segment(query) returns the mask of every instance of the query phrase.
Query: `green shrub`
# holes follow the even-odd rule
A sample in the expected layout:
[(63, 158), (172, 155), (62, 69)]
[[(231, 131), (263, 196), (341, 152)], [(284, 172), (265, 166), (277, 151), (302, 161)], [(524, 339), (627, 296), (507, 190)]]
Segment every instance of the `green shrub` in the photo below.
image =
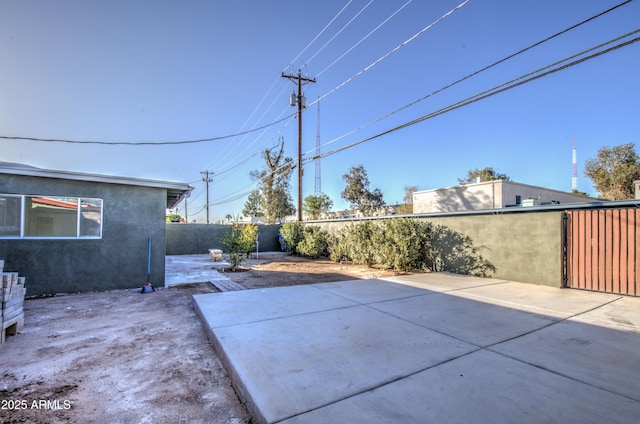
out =
[(364, 221), (356, 224), (347, 226), (340, 241), (341, 245), (340, 248), (346, 258), (356, 264), (363, 264), (369, 266), (376, 264), (375, 257), (375, 248), (374, 244), (375, 234), (379, 231), (379, 227), (371, 221)]
[(298, 244), (296, 248), (299, 254), (312, 258), (316, 258), (327, 255), (327, 242), (326, 233), (316, 226), (309, 225), (304, 227), (303, 239)]
[(376, 252), (376, 263), (386, 269), (390, 268), (395, 270), (408, 272), (424, 268), (427, 241), (426, 234), (426, 225), (419, 221), (408, 218), (400, 218), (382, 221), (380, 224), (380, 231), (374, 234), (374, 243), (377, 247)]
[(346, 243), (344, 243), (344, 235), (345, 231), (343, 230), (336, 234), (327, 234), (326, 237), (328, 256), (331, 261), (339, 263), (351, 260), (346, 248)]
[(225, 248), (225, 256), (231, 267), (231, 271), (235, 271), (243, 261), (247, 258), (249, 253), (254, 249), (258, 231), (258, 227), (251, 224), (240, 224), (236, 223), (222, 236), (221, 241)]
[(376, 221), (364, 221), (348, 225), (335, 234), (328, 234), (319, 227), (312, 225), (306, 226), (298, 221), (284, 224), (281, 229), (281, 233), (285, 239), (289, 252), (315, 258), (327, 255), (334, 262), (350, 261), (356, 264), (373, 266), (407, 272), (426, 269), (434, 271), (444, 271), (481, 276), (490, 276), (496, 269), (492, 264), (481, 256), (478, 248), (474, 246), (471, 238), (443, 226), (410, 218), (396, 218)]
[(298, 254), (297, 245), (303, 240), (304, 236), (304, 223), (297, 221), (292, 222), (287, 222), (282, 225), (280, 229), (280, 232), (285, 242), (286, 246), (286, 251), (292, 254)]

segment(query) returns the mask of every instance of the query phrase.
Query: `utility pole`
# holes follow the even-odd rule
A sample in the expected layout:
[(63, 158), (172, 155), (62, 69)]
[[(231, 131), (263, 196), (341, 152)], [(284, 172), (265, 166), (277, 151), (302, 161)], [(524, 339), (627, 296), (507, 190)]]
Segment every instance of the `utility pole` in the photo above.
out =
[(210, 223), (209, 216), (209, 183), (212, 182), (212, 177), (214, 173), (207, 170), (205, 171), (201, 171), (202, 176), (202, 180), (206, 183), (206, 223), (208, 224)]
[(297, 106), (298, 132), (298, 205), (297, 209), (298, 221), (302, 221), (302, 173), (303, 175), (302, 162), (302, 111), (306, 106), (305, 98), (302, 91), (302, 83), (315, 83), (316, 79), (307, 78), (301, 76), (301, 72), (300, 69), (296, 75), (291, 74), (287, 75), (283, 73), (281, 76), (289, 79), (292, 81), (297, 82), (298, 92), (296, 96), (295, 92), (291, 94), (290, 101), (291, 106)]
[(185, 223), (188, 223), (188, 203), (186, 198), (184, 199), (185, 207), (184, 205), (185, 213)]

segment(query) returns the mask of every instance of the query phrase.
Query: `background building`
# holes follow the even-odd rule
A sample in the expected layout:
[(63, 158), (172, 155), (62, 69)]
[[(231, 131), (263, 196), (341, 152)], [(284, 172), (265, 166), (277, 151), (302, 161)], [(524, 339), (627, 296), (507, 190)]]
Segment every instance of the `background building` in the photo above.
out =
[(462, 211), (494, 209), (509, 207), (521, 207), (551, 204), (565, 204), (591, 202), (597, 199), (582, 195), (555, 190), (508, 181), (500, 180), (495, 180), (432, 190), (418, 191), (413, 194), (413, 213), (428, 213)]

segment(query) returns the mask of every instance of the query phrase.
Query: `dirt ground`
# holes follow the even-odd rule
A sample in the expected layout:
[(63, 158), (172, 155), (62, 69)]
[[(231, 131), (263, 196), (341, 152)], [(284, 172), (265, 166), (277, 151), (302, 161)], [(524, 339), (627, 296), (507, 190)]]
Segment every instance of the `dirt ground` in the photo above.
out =
[[(199, 283), (160, 288), (150, 294), (140, 294), (138, 289), (66, 295), (25, 300), (25, 331), (15, 336), (10, 336), (0, 348), (0, 423), (214, 423), (232, 424), (251, 423), (250, 417), (233, 390), (231, 383), (193, 308), (192, 294), (217, 292), (210, 283)], [(247, 260), (241, 272), (225, 273), (227, 277), (249, 289), (386, 276), (394, 273), (347, 264), (337, 264), (324, 260), (313, 261), (296, 257), (264, 254), (260, 258)]]
[(257, 258), (253, 257), (245, 261), (240, 268), (239, 272), (223, 272), (227, 277), (249, 289), (296, 285), (370, 278), (397, 275), (393, 271), (389, 271), (343, 263), (337, 263), (324, 259), (311, 260), (303, 257), (284, 255), (279, 252), (267, 252), (259, 254)]

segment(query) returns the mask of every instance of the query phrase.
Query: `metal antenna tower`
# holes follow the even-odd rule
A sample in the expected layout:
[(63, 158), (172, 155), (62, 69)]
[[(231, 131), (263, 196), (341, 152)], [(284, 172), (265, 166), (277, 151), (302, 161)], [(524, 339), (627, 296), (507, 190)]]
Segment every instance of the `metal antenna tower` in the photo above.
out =
[(577, 157), (576, 138), (577, 137), (573, 136), (573, 140), (572, 161), (572, 191), (577, 191)]
[(321, 177), (320, 154), (320, 101), (318, 98), (317, 109), (317, 127), (316, 140), (315, 161), (316, 159), (315, 168), (315, 195), (319, 195), (321, 192)]

